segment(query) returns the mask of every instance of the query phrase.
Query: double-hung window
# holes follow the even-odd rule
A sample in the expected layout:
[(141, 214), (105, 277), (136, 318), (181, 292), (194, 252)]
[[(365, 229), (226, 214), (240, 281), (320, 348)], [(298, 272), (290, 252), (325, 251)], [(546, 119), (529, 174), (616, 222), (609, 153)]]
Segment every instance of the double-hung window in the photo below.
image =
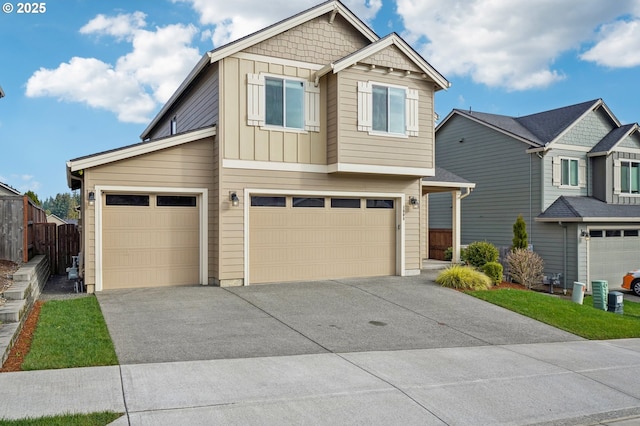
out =
[(573, 188), (577, 189), (586, 187), (586, 160), (577, 158), (565, 157), (558, 157), (560, 156), (552, 158), (553, 172), (553, 185), (562, 188)]
[(624, 161), (620, 161), (620, 192), (624, 194), (640, 194), (640, 162)]
[(579, 168), (577, 159), (566, 159), (562, 158), (561, 161), (561, 185), (565, 186), (569, 186), (578, 187), (578, 172)]
[(418, 136), (418, 91), (414, 89), (368, 81), (370, 82), (358, 82), (358, 130), (368, 132), (372, 134), (384, 134), (400, 136)]
[(318, 132), (320, 128), (320, 88), (310, 82), (297, 78), (260, 73), (262, 74), (247, 74), (247, 125), (274, 128), (281, 128), (286, 131), (311, 131)]

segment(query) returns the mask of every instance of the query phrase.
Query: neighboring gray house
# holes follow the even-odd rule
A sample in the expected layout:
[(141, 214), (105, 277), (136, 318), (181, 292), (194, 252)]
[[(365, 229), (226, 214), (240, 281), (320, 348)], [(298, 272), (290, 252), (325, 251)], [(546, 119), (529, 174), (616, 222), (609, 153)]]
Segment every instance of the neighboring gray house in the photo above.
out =
[[(510, 247), (513, 236), (512, 225), (520, 213), (524, 216), (533, 250), (542, 256), (545, 262), (545, 274), (563, 273), (566, 287), (571, 289), (573, 280), (589, 284), (596, 279), (608, 280), (609, 287), (619, 287), (626, 272), (640, 267), (640, 134), (638, 124), (622, 125), (602, 100), (600, 99), (521, 117), (513, 117), (454, 109), (436, 128), (436, 164), (477, 184), (474, 193), (464, 201), (461, 220), (462, 244), (484, 239), (502, 247)], [(450, 228), (451, 198), (432, 194), (429, 198), (429, 223), (432, 228)]]
[(12, 196), (17, 195), (23, 195), (18, 190), (8, 185), (1, 182), (0, 183), (0, 195), (10, 195)]

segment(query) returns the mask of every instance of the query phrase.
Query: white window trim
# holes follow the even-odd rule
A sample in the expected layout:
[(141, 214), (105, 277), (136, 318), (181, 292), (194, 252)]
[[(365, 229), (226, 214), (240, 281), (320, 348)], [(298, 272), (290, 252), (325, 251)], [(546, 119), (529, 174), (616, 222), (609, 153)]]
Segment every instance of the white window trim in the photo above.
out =
[[(553, 185), (561, 189), (569, 189), (576, 190), (586, 188), (586, 160), (580, 158), (564, 156), (557, 156), (552, 158), (552, 181)], [(578, 165), (578, 185), (568, 185), (562, 184), (562, 160), (577, 161)]]
[[(370, 81), (359, 81), (357, 89), (358, 103), (358, 131), (368, 132), (368, 135), (389, 137), (406, 138), (419, 135), (419, 91), (405, 86), (398, 85), (369, 80)], [(404, 112), (405, 118), (405, 133), (384, 132), (373, 130), (373, 86), (378, 86), (405, 90), (405, 108)]]
[(635, 163), (640, 164), (640, 160), (630, 159), (615, 159), (614, 162), (614, 166), (613, 170), (614, 176), (614, 194), (623, 197), (632, 198), (636, 198), (640, 197), (640, 193), (634, 193), (622, 192), (622, 178), (621, 174), (622, 170), (622, 163)]
[[(247, 76), (247, 125), (252, 126), (256, 126), (266, 130), (277, 130), (294, 133), (320, 132), (320, 87), (315, 85), (303, 78), (269, 73), (263, 73), (255, 74), (249, 73)], [(266, 78), (271, 78), (286, 81), (297, 81), (303, 83), (303, 112), (304, 128), (298, 128), (282, 126), (270, 125), (266, 123)]]
[(199, 197), (199, 225), (200, 229), (199, 234), (199, 279), (201, 285), (208, 285), (208, 188), (188, 188), (154, 187), (120, 186), (102, 185), (96, 185), (94, 189), (96, 202), (95, 202), (94, 235), (94, 259), (95, 291), (103, 291), (103, 285), (102, 262), (103, 264), (102, 235), (103, 210), (102, 201), (102, 192), (108, 192), (131, 193), (147, 193), (151, 194), (164, 193), (178, 193), (182, 194), (195, 195)]
[[(412, 271), (407, 271), (405, 265), (405, 210), (405, 193), (365, 192), (312, 191), (298, 190), (266, 189), (244, 188), (244, 200), (250, 200), (251, 195), (257, 195), (264, 194), (278, 196), (300, 196), (339, 197), (351, 198), (355, 197), (364, 198), (382, 197), (396, 200), (396, 204), (394, 207), (396, 211), (396, 275), (402, 276), (413, 275)], [(249, 264), (250, 266), (249, 249), (249, 220), (250, 202), (244, 202), (244, 224), (243, 228), (244, 238), (244, 274), (243, 285), (250, 285)]]

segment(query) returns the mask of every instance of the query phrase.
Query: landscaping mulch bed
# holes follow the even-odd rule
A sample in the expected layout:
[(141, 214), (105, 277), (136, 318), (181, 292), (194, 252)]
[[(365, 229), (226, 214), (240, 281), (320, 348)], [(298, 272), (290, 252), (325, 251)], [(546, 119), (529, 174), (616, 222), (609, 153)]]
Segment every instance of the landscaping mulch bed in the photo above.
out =
[(36, 328), (41, 308), (44, 303), (43, 301), (36, 301), (29, 315), (22, 328), (18, 338), (15, 344), (11, 349), (8, 357), (1, 369), (0, 372), (10, 372), (21, 371), (21, 365), (30, 348), (34, 332)]

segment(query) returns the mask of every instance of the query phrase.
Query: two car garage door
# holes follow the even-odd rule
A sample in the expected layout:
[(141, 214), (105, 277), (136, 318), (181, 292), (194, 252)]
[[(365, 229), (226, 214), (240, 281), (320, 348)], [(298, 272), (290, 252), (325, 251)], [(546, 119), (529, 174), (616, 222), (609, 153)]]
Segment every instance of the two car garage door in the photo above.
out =
[(620, 288), (623, 276), (629, 271), (640, 268), (640, 229), (634, 228), (632, 229), (590, 229), (589, 250), (589, 276), (590, 280), (607, 280), (609, 288)]
[(254, 196), (250, 198), (249, 217), (249, 279), (251, 284), (281, 281), (311, 280), (353, 277), (395, 275), (396, 271), (396, 212), (394, 199), (326, 197), (282, 196)]

